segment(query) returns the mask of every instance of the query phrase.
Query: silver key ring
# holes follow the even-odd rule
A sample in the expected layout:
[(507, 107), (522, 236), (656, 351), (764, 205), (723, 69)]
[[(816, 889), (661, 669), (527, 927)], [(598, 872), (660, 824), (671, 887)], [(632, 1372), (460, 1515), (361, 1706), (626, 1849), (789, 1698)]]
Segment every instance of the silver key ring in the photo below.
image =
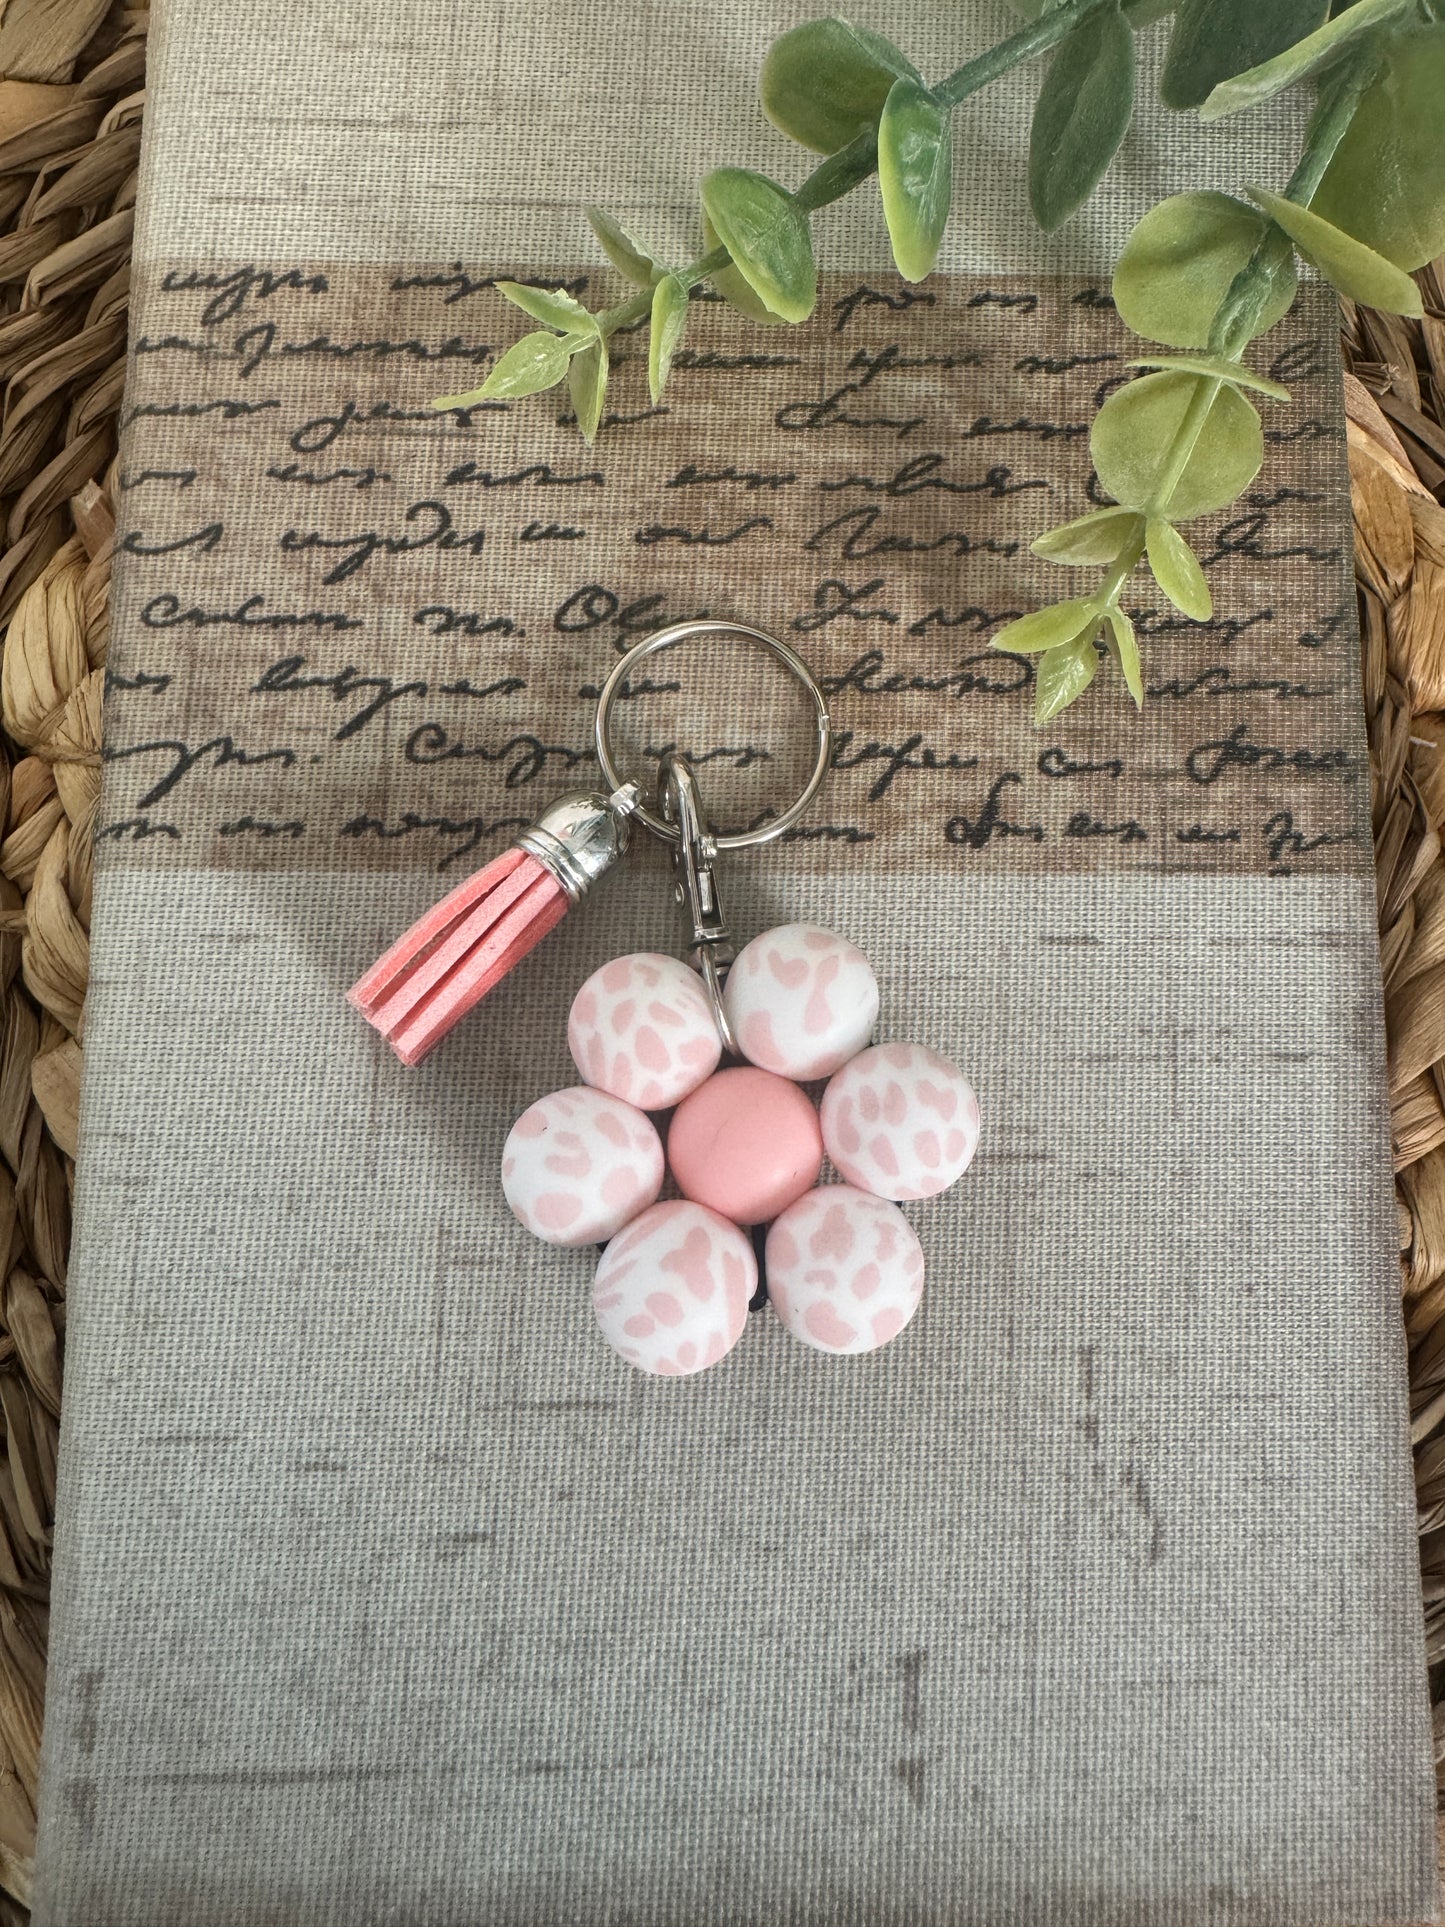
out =
[[(609, 732), (612, 709), (624, 684), (644, 659), (665, 649), (706, 636), (752, 644), (770, 653), (804, 689), (813, 708), (818, 747), (815, 765), (803, 790), (786, 809), (760, 827), (712, 838), (717, 851), (737, 851), (765, 844), (783, 835), (802, 818), (820, 790), (830, 766), (832, 745), (831, 723), (825, 693), (809, 667), (791, 646), (767, 633), (738, 622), (703, 618), (669, 625), (640, 640), (620, 658), (601, 689), (595, 720), (596, 753), (608, 788), (618, 792), (629, 782), (613, 755)], [(681, 840), (680, 828), (649, 807), (639, 804), (633, 813), (656, 837), (673, 844)]]

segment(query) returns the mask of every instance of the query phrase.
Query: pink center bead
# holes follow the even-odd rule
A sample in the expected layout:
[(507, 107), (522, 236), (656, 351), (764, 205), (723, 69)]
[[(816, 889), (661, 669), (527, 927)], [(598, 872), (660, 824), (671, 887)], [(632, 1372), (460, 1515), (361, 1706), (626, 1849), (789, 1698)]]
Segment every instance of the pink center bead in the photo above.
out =
[(827, 1152), (841, 1176), (850, 1184), (884, 1198), (898, 1200), (921, 1199), (943, 1191), (965, 1171), (977, 1148), (980, 1124), (978, 1099), (956, 1065), (925, 1046), (887, 1042), (860, 1053), (832, 1078), (821, 1101), (821, 1122)]
[(685, 1195), (741, 1225), (769, 1222), (817, 1181), (824, 1151), (818, 1115), (805, 1093), (789, 1081), (748, 1065), (720, 1071), (682, 1101), (673, 1117), (668, 1138), (668, 1163), (679, 1187)]

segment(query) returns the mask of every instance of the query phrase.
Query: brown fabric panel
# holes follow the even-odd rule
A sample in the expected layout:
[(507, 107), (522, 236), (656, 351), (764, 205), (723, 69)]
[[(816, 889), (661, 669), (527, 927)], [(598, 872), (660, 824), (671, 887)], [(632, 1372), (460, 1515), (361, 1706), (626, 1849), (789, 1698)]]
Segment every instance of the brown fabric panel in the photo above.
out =
[[(1368, 817), (1347, 557), (1348, 511), (1329, 296), (1307, 290), (1263, 357), (1294, 386), (1293, 406), (1264, 401), (1268, 464), (1243, 502), (1190, 528), (1212, 576), (1217, 615), (1201, 626), (1171, 611), (1142, 572), (1129, 596), (1144, 641), (1150, 702), (1138, 718), (1109, 664), (1075, 712), (1035, 732), (1029, 663), (988, 648), (998, 622), (1098, 579), (1033, 558), (1032, 536), (1089, 508), (1088, 423), (1137, 347), (1097, 288), (1081, 280), (945, 277), (919, 291), (891, 277), (829, 278), (810, 326), (767, 331), (699, 303), (663, 410), (650, 411), (638, 346), (619, 344), (605, 432), (588, 451), (567, 416), (565, 392), (438, 419), (429, 401), (476, 384), (491, 353), (528, 325), (479, 272), (306, 264), (151, 268), (139, 288), (124, 462), (104, 850), (109, 863), (460, 868), (494, 849), (560, 790), (591, 779), (591, 707), (615, 651), (663, 622), (703, 613), (737, 617), (788, 637), (829, 683), (840, 738), (836, 769), (798, 858), (827, 870), (850, 848), (868, 862), (945, 870), (1367, 873)], [(655, 671), (665, 689), (625, 707), (623, 738), (642, 750), (679, 740), (715, 759), (705, 778), (718, 822), (735, 828), (795, 793), (810, 747), (792, 692), (752, 657), (692, 653)], [(567, 271), (557, 278), (598, 299), (608, 278)]]
[[(778, 366), (680, 368), (662, 420), (615, 423), (591, 457), (542, 401), (448, 425), (425, 407), (527, 324), (426, 261), (564, 263), (586, 248), (578, 203), (594, 193), (681, 260), (696, 231), (692, 182), (722, 157), (797, 174), (755, 106), (760, 51), (813, 0), (646, 0), (626, 26), (589, 0), (403, 8), (166, 0), (155, 36), (110, 726), (115, 746), (94, 927), (36, 1927), (477, 1927), (745, 1927), (1074, 1927), (1299, 1927), (1421, 1919), (1434, 1909), (1433, 1812), (1332, 313), (1310, 293), (1271, 346), (1300, 403), (1277, 411), (1261, 502), (1196, 530), (1208, 550), (1231, 521), (1214, 629), (1158, 628), (1143, 722), (1107, 687), (1042, 739), (985, 641), (991, 620), (1070, 584), (1025, 549), (1034, 528), (1085, 507), (1082, 431), (1130, 345), (1093, 285), (1034, 277), (1034, 263), (1101, 276), (1128, 222), (1172, 187), (1286, 178), (1288, 117), (1249, 115), (1223, 137), (1141, 105), (1105, 192), (1049, 242), (1022, 212), (1028, 87), (990, 90), (960, 116), (949, 278), (906, 306), (869, 193), (819, 221), (825, 303), (809, 329), (763, 334), (700, 310), (693, 352), (799, 356)], [(593, 1254), (541, 1248), (509, 1217), (493, 1177), (508, 1124), (541, 1092), (569, 1081), (565, 1014), (585, 973), (619, 951), (677, 944), (662, 852), (648, 847), (416, 1076), (399, 1069), (341, 996), (386, 938), (570, 779), (600, 673), (637, 626), (706, 606), (789, 633), (832, 680), (847, 746), (815, 838), (730, 866), (724, 888), (739, 935), (802, 916), (845, 930), (879, 969), (882, 1035), (924, 1039), (964, 1064), (982, 1098), (985, 1138), (964, 1184), (911, 1212), (930, 1264), (923, 1308), (900, 1341), (870, 1359), (826, 1360), (761, 1312), (718, 1372), (659, 1388), (599, 1343), (588, 1296)], [(748, 816), (794, 780), (793, 712), (723, 657), (627, 709), (642, 744), (686, 730), (733, 752), (703, 768), (718, 816)], [(897, 0), (889, 19), (926, 73), (943, 72), (1007, 16)], [(155, 617), (170, 613), (344, 616), (359, 628)], [(687, 464), (793, 478), (665, 486)], [(604, 482), (483, 484), (538, 462)], [(426, 546), (361, 557), (356, 537), (426, 533)], [(637, 361), (618, 368), (615, 408), (644, 407)], [(514, 734), (553, 748), (514, 769), (495, 753)], [(1157, 71), (1163, 28), (1141, 41), (1141, 80)]]

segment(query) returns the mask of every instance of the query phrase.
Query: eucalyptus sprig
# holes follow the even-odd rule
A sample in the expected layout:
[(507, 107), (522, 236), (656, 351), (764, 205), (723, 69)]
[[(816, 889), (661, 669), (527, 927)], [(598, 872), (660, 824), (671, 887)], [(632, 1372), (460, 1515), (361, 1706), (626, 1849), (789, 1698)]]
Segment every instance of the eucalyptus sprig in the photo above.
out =
[(567, 381), (581, 432), (590, 443), (602, 421), (613, 335), (646, 324), (650, 396), (659, 402), (688, 319), (690, 294), (704, 282), (759, 325), (799, 325), (812, 315), (818, 287), (810, 218), (876, 174), (896, 267), (914, 283), (932, 272), (952, 208), (952, 115), (975, 92), (1048, 53), (1031, 127), (1028, 190), (1034, 216), (1047, 231), (1067, 221), (1102, 182), (1133, 118), (1136, 31), (1166, 14), (1175, 14), (1160, 92), (1166, 106), (1215, 121), (1307, 84), (1317, 96), (1299, 160), (1282, 192), (1248, 185), (1245, 199), (1212, 192), (1181, 192), (1149, 211), (1131, 234), (1113, 276), (1113, 300), (1127, 327), (1158, 348), (1130, 363), (1144, 371), (1106, 398), (1091, 429), (1090, 448), (1099, 484), (1115, 503), (1037, 537), (1034, 553), (1064, 566), (1103, 568), (1094, 592), (1035, 611), (997, 633), (994, 647), (1037, 656), (1036, 718), (1043, 723), (1077, 699), (1094, 680), (1104, 649), (1139, 705), (1145, 697), (1138, 639), (1121, 597), (1143, 561), (1170, 602), (1196, 621), (1213, 613), (1204, 571), (1179, 526), (1238, 499), (1262, 466), (1264, 436), (1255, 396), (1287, 402), (1288, 390), (1245, 365), (1244, 351), (1291, 307), (1300, 257), (1342, 292), (1377, 308), (1418, 315), (1420, 298), (1409, 273), (1445, 247), (1445, 147), (1435, 126), (1445, 90), (1445, 0), (1088, 0), (1017, 0), (1026, 24), (934, 84), (887, 38), (834, 16), (807, 22), (778, 38), (760, 74), (761, 106), (779, 130), (823, 158), (794, 190), (752, 169), (721, 165), (702, 182), (703, 252), (686, 265), (666, 266), (599, 208), (587, 215), (609, 260), (638, 291), (594, 314), (566, 293), (502, 282), (498, 289), (542, 325), (503, 354), (478, 390), (438, 402), (439, 409), (536, 393)]

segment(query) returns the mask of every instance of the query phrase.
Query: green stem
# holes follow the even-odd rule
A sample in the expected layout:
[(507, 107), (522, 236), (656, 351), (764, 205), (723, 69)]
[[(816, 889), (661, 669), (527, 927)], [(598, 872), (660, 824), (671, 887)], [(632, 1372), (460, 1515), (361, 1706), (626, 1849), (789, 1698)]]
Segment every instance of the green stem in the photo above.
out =
[[(1363, 59), (1336, 70), (1334, 78), (1324, 84), (1309, 123), (1300, 157), (1284, 190), (1284, 197), (1308, 207), (1353, 117), (1361, 97), (1379, 69), (1377, 60)], [(1271, 225), (1229, 287), (1211, 324), (1208, 351), (1232, 360), (1238, 360), (1252, 338), (1275, 277), (1291, 257), (1291, 243), (1282, 230)]]
[[(1368, 59), (1342, 66), (1324, 85), (1308, 126), (1302, 151), (1285, 190), (1286, 198), (1308, 206), (1351, 120), (1365, 89), (1374, 77), (1377, 63)], [(1237, 362), (1253, 336), (1277, 273), (1290, 256), (1291, 242), (1272, 223), (1226, 292), (1210, 328), (1209, 352)], [(1162, 516), (1190, 458), (1223, 382), (1202, 379), (1173, 437), (1146, 513)]]
[[(731, 263), (731, 255), (726, 247), (718, 245), (706, 255), (701, 257), (687, 268), (676, 271), (676, 278), (689, 290)], [(645, 298), (650, 302), (650, 295)]]
[(1380, 60), (1373, 56), (1351, 62), (1322, 83), (1320, 94), (1309, 122), (1302, 152), (1283, 194), (1304, 207), (1310, 204), (1339, 145), (1349, 127), (1362, 96), (1379, 72)]
[(1224, 382), (1216, 377), (1199, 378), (1193, 395), (1174, 435), (1144, 513), (1151, 518), (1167, 516), (1168, 504), (1191, 456), (1215, 400)]
[(869, 128), (821, 163), (791, 196), (794, 206), (808, 214), (842, 198), (874, 173), (877, 166), (876, 132)]
[(961, 66), (933, 91), (937, 99), (952, 107), (1023, 62), (1052, 47), (1065, 37), (1083, 17), (1108, 0), (1071, 0), (1070, 4), (1055, 7), (1041, 14), (1038, 19), (979, 56)]
[[(1377, 71), (1377, 62), (1362, 60), (1340, 69), (1325, 81), (1308, 126), (1302, 151), (1285, 190), (1285, 197), (1307, 206), (1313, 197), (1367, 87)], [(1254, 334), (1276, 274), (1290, 257), (1292, 243), (1273, 223), (1229, 286), (1211, 325), (1208, 352), (1237, 362)], [(1220, 378), (1201, 378), (1175, 432), (1144, 512), (1147, 518), (1167, 516), (1169, 501), (1192, 455), (1223, 382)], [(1146, 547), (1143, 531), (1122, 546), (1099, 592), (1106, 606), (1111, 605)]]
[(1144, 551), (1146, 544), (1146, 531), (1141, 525), (1121, 546), (1100, 587), (1099, 600), (1104, 607), (1115, 606), (1121, 588), (1132, 574)]

